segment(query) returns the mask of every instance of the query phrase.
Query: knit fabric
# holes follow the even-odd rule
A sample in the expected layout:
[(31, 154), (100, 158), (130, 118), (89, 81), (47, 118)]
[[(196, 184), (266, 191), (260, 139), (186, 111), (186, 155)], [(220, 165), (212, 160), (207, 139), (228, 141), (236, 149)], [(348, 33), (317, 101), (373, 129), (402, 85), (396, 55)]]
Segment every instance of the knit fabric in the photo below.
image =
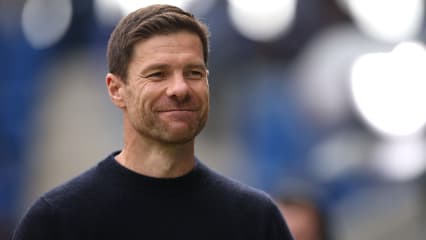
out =
[(180, 239), (191, 240), (292, 240), (291, 235), (278, 209), (269, 196), (264, 193), (227, 178), (211, 170), (198, 160), (193, 170), (185, 175), (177, 178), (155, 178), (142, 175), (125, 168), (114, 159), (115, 152), (83, 174), (45, 194), (37, 200), (24, 216), (14, 234), (13, 240), (96, 240), (118, 240), (143, 239), (162, 240)]

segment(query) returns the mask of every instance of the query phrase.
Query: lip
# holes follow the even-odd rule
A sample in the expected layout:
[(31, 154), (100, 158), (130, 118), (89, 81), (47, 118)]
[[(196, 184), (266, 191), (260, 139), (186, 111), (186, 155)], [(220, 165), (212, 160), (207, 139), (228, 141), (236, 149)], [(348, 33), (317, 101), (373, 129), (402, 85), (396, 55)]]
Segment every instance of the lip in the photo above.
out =
[(192, 121), (196, 115), (196, 111), (192, 110), (189, 110), (180, 109), (176, 110), (170, 110), (162, 111), (158, 112), (159, 116), (161, 116), (168, 120), (180, 122), (185, 122)]
[(167, 110), (160, 110), (157, 112), (194, 112), (198, 110), (193, 109), (169, 109)]

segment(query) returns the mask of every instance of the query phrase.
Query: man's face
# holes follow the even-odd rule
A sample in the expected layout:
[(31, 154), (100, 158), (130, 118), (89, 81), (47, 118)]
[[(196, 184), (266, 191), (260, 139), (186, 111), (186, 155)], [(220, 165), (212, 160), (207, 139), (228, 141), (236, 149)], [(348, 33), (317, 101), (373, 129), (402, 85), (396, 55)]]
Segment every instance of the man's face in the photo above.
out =
[(197, 35), (185, 31), (167, 35), (158, 35), (135, 44), (132, 59), (129, 65), (127, 82), (123, 87), (124, 113), (134, 130), (146, 138), (164, 143), (185, 143), (193, 140), (198, 133), (202, 130), (207, 120), (209, 108), (209, 90), (206, 67), (203, 58), (202, 44)]

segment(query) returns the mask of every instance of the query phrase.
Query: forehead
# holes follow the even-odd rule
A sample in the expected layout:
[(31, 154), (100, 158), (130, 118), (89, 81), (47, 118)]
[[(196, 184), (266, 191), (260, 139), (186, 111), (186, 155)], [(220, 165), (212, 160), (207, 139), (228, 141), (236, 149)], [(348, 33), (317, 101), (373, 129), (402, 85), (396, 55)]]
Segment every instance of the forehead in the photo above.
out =
[(191, 59), (194, 61), (203, 61), (203, 50), (201, 41), (197, 35), (192, 33), (186, 32), (178, 32), (174, 33), (165, 35), (155, 35), (150, 38), (136, 43), (133, 50), (133, 60), (140, 62), (140, 61), (165, 60), (169, 58), (179, 60), (187, 59)]

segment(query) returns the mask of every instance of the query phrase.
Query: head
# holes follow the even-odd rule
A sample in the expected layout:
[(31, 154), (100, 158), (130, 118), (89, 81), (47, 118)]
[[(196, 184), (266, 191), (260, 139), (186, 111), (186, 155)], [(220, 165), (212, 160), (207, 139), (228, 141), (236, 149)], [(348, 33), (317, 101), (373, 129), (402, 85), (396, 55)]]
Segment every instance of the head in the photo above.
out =
[(321, 208), (312, 201), (308, 199), (295, 197), (289, 197), (287, 196), (276, 199), (278, 206), (282, 213), (288, 225), (290, 230), (296, 239), (301, 240), (324, 240), (329, 239), (328, 230), (326, 224), (326, 217)]
[(209, 107), (209, 98), (207, 74), (208, 38), (206, 26), (191, 15), (176, 7), (167, 5), (153, 5), (133, 12), (121, 20), (110, 37), (108, 48), (108, 58), (110, 71), (107, 75), (106, 81), (110, 97), (113, 103), (124, 111), (125, 135), (137, 136), (158, 142), (170, 144), (190, 143), (203, 128), (207, 119)]
[(139, 9), (131, 13), (122, 19), (117, 25), (111, 35), (108, 44), (107, 53), (109, 72), (119, 76), (123, 81), (127, 81), (127, 73), (128, 67), (134, 53), (134, 45), (137, 43), (158, 35), (166, 35), (177, 32), (186, 31), (197, 35), (202, 43), (203, 57), (205, 63), (207, 66), (209, 45), (208, 42), (209, 32), (207, 26), (203, 23), (195, 18), (191, 13), (186, 12), (176, 6), (158, 4)]

